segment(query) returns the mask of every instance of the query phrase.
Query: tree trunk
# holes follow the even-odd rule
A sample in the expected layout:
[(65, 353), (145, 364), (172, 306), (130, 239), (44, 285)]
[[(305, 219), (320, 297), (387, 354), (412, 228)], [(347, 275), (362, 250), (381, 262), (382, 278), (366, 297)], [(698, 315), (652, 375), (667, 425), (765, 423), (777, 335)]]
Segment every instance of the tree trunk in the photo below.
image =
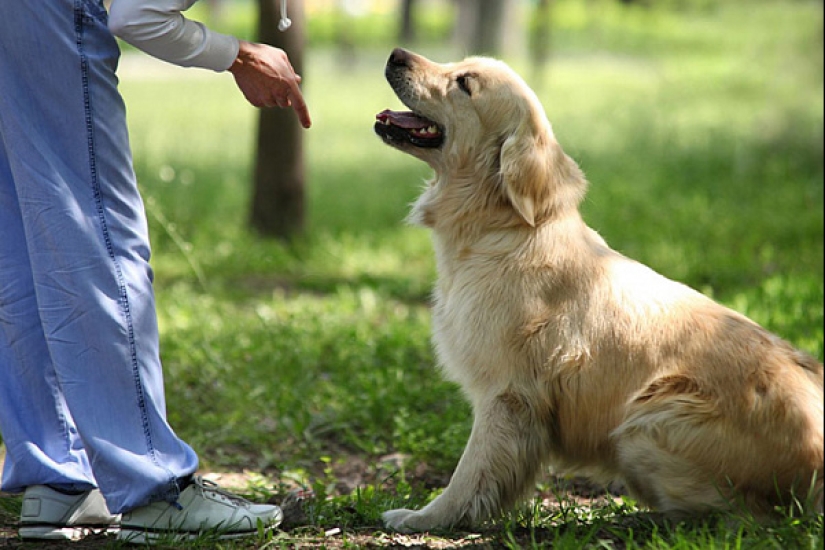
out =
[(403, 0), (401, 6), (401, 20), (399, 36), (399, 41), (404, 44), (408, 44), (414, 42), (415, 38), (415, 29), (413, 11), (415, 0)]
[[(535, 31), (531, 45), (530, 54), (534, 72), (536, 77), (540, 77), (549, 59), (551, 52), (551, 0), (539, 0), (533, 11), (533, 19), (535, 27)], [(540, 83), (540, 78), (536, 80)]]
[(477, 4), (476, 21), (476, 27), (473, 35), (471, 44), (472, 52), (477, 54), (492, 55), (499, 55), (502, 51), (504, 12), (505, 3), (504, 0), (475, 0)]
[(520, 15), (520, 0), (456, 0), (457, 8), (457, 20), (455, 30), (455, 37), (459, 45), (467, 54), (499, 56), (506, 54), (516, 56), (522, 54), (526, 34)]
[[(297, 116), (292, 109), (269, 108), (259, 110), (257, 145), (254, 173), (254, 186), (251, 205), (250, 226), (262, 235), (288, 239), (302, 232), (304, 228), (305, 214), (303, 131)], [(284, 33), (277, 29), (280, 16), (278, 0), (259, 0), (259, 19), (258, 38), (260, 42), (281, 48), (286, 52), (295, 70), (303, 76), (304, 18), (302, 2), (289, 2), (289, 15), (293, 25)]]

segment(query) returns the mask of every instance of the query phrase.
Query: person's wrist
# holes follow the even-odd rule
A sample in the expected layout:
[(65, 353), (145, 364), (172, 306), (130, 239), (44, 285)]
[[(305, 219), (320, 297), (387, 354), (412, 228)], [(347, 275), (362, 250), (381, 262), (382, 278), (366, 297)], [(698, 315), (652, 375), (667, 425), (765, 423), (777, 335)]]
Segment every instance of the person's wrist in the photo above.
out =
[(242, 67), (247, 64), (248, 59), (249, 55), (249, 42), (243, 40), (239, 40), (239, 48), (237, 56), (233, 62), (227, 70), (230, 72), (234, 73)]

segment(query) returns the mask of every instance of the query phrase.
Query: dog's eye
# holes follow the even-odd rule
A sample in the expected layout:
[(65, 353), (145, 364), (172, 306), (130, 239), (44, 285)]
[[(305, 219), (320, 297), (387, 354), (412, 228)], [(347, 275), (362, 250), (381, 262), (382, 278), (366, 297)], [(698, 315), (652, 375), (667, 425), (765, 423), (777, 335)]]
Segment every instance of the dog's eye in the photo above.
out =
[(459, 88), (465, 93), (469, 96), (472, 96), (472, 92), (470, 88), (468, 80), (472, 76), (465, 74), (456, 77), (456, 82)]

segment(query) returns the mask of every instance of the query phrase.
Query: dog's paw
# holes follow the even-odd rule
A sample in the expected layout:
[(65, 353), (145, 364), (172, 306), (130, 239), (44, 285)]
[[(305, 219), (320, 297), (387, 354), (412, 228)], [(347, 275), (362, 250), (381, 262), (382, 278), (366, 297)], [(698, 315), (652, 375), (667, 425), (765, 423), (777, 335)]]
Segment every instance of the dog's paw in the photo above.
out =
[(426, 521), (421, 512), (407, 509), (397, 509), (385, 512), (382, 516), (384, 523), (388, 528), (400, 533), (406, 533), (419, 532), (429, 530), (433, 526), (425, 525)]

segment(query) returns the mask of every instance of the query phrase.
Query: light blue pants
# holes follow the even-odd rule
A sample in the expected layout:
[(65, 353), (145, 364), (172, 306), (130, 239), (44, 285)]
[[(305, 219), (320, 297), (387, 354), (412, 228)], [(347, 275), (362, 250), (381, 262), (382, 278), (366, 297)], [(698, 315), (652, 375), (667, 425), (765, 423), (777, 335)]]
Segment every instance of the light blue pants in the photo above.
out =
[(179, 494), (177, 480), (196, 471), (198, 459), (192, 449), (175, 435), (167, 422), (145, 214), (132, 166), (124, 107), (114, 75), (120, 52), (106, 25), (106, 13), (99, 0), (0, 0), (0, 429), (7, 451), (1, 489), (15, 493), (32, 484), (51, 484), (73, 489), (100, 487), (113, 514), (155, 501), (174, 501)]

